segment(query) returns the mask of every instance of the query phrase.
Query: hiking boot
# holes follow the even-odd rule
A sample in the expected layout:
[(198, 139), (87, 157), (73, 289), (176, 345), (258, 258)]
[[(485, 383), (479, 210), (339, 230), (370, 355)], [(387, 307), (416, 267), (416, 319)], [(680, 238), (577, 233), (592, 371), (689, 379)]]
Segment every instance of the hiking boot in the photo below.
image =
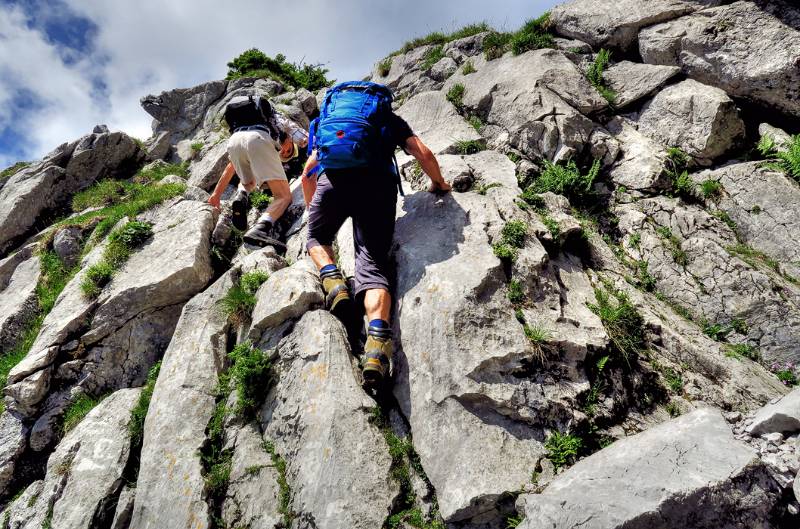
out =
[(320, 273), (320, 277), (326, 297), (326, 306), (333, 315), (342, 320), (346, 314), (346, 312), (351, 306), (351, 299), (347, 283), (344, 278), (341, 272), (338, 268)]
[(240, 231), (247, 229), (247, 214), (249, 207), (250, 200), (249, 199), (249, 194), (245, 191), (240, 189), (237, 192), (232, 201), (231, 207), (232, 211), (232, 223), (235, 228)]
[(362, 370), (365, 384), (370, 387), (377, 388), (389, 377), (391, 360), (393, 351), (392, 334), (391, 329), (369, 326), (368, 335), (364, 350), (364, 355), (362, 361)]
[(253, 227), (244, 234), (243, 238), (244, 242), (250, 244), (262, 247), (267, 246), (273, 246), (282, 248), (286, 246), (276, 236), (273, 223), (264, 219), (259, 219)]

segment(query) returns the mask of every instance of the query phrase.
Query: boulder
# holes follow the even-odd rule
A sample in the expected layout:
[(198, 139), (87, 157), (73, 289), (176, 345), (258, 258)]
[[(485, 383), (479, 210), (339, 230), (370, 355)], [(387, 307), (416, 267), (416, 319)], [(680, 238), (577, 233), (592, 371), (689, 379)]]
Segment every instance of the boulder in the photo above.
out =
[(788, 145), (790, 145), (792, 141), (792, 136), (785, 131), (779, 128), (766, 123), (759, 124), (758, 130), (760, 138), (768, 137), (775, 143), (775, 147), (779, 150), (786, 150)]
[[(171, 134), (182, 133), (185, 137), (202, 123), (210, 106), (225, 94), (229, 83), (225, 81), (213, 81), (190, 88), (165, 91), (157, 95), (149, 95), (142, 98), (140, 102), (144, 110), (154, 118), (153, 132), (155, 136), (164, 130)], [(178, 143), (175, 138), (170, 143)]]
[[(496, 506), (501, 497), (524, 486), (544, 453), (541, 441), (544, 429), (572, 420), (571, 402), (589, 386), (584, 377), (565, 368), (557, 381), (548, 377), (539, 364), (541, 352), (531, 345), (506, 296), (504, 266), (492, 253), (492, 237), (497, 237), (504, 224), (489, 193), (504, 191), (496, 187), (483, 196), (472, 193), (450, 194), (440, 198), (423, 192), (405, 196), (395, 232), (397, 271), (397, 316), (394, 329), (396, 342), (394, 395), (410, 424), (416, 451), (437, 495), (441, 515), (448, 524), (478, 519), (498, 524), (502, 516)], [(592, 331), (577, 328), (572, 322), (592, 288), (577, 282), (582, 271), (570, 263), (575, 279), (564, 273), (563, 291), (557, 280), (560, 269), (541, 274), (548, 256), (535, 237), (529, 237), (514, 266), (514, 276), (532, 296), (528, 318), (554, 324), (554, 340), (564, 342), (569, 360), (577, 363), (587, 351), (578, 344)], [(542, 297), (556, 305), (545, 321)], [(604, 343), (603, 338), (594, 340), (594, 348)]]
[(281, 477), (274, 465), (270, 455), (265, 450), (263, 440), (257, 424), (251, 423), (228, 433), (232, 440), (228, 445), (233, 452), (229, 483), (222, 509), (222, 518), (228, 527), (248, 527), (252, 529), (273, 529), (282, 527), (283, 519), (279, 512), (280, 505), (278, 481)]
[(80, 255), (82, 247), (82, 230), (77, 227), (68, 227), (58, 231), (53, 239), (53, 250), (63, 262), (66, 269), (72, 269)]
[(289, 267), (275, 272), (259, 289), (257, 293), (257, 302), (252, 314), (252, 322), (248, 338), (256, 344), (265, 330), (276, 327), (288, 320), (298, 318), (310, 310), (324, 306), (325, 300), (317, 272), (310, 260), (302, 260)]
[(215, 408), (215, 390), (219, 373), (225, 361), (229, 324), (227, 318), (217, 304), (233, 285), (233, 273), (227, 273), (204, 292), (196, 296), (185, 305), (171, 342), (165, 353), (158, 379), (155, 386), (144, 429), (144, 438), (134, 506), (130, 527), (145, 528), (203, 529), (211, 526), (211, 512), (204, 498), (204, 482), (201, 463), (198, 453), (206, 442), (206, 428)]
[(131, 411), (138, 401), (140, 389), (122, 389), (106, 398), (87, 414), (75, 428), (66, 435), (48, 461), (43, 485), (35, 484), (30, 486), (42, 492), (28, 499), (26, 504), (13, 503), (7, 512), (9, 527), (57, 527), (67, 529), (88, 529), (109, 524), (113, 520), (115, 506), (123, 483), (123, 475), (130, 453), (130, 436), (127, 426), (130, 419)]
[(736, 232), (742, 241), (780, 263), (782, 271), (800, 279), (800, 249), (796, 243), (800, 235), (800, 217), (798, 207), (800, 203), (800, 189), (795, 181), (784, 174), (764, 167), (762, 161), (729, 165), (712, 171), (705, 171), (692, 176), (697, 182), (712, 180), (719, 181), (724, 191), (715, 203), (717, 207), (728, 214), (736, 224)]
[(447, 100), (442, 92), (435, 92), (431, 91), (419, 94), (411, 98), (398, 110), (397, 114), (407, 121), (416, 135), (421, 138), (434, 154), (453, 154), (457, 152), (457, 144), (461, 141), (478, 141), (482, 137), (459, 114), (454, 106)]
[[(421, 75), (421, 65), (424, 61), (426, 55), (433, 46), (422, 46), (405, 53), (400, 53), (386, 58), (375, 64), (371, 77), (374, 82), (383, 84), (393, 89), (399, 88), (402, 81), (406, 85), (410, 84), (419, 79)], [(383, 61), (390, 61), (390, 67), (386, 76), (381, 75), (379, 66)]]
[(720, 527), (758, 527), (769, 517), (772, 507), (779, 501), (780, 492), (751, 448), (735, 439), (720, 412), (710, 408), (703, 408), (634, 436), (623, 439), (579, 462), (552, 481), (542, 493), (522, 495), (516, 504), (526, 517), (519, 527), (524, 529), (545, 528), (552, 529), (581, 527), (589, 529), (649, 529), (673, 527), (690, 527), (698, 529), (716, 529)]
[(640, 53), (646, 63), (678, 66), (689, 76), (705, 84), (721, 88), (731, 96), (743, 98), (763, 106), (772, 108), (796, 117), (800, 115), (800, 70), (797, 66), (797, 58), (800, 53), (800, 11), (794, 3), (777, 0), (769, 2), (738, 1), (645, 29), (640, 34)]
[(34, 246), (28, 246), (20, 251), (0, 261), (0, 350), (9, 352), (17, 343), (24, 332), (26, 325), (35, 314), (39, 307), (35, 289), (41, 274), (39, 257), (34, 254)]
[(29, 429), (18, 416), (5, 410), (0, 416), (0, 494), (6, 495), (9, 491), (8, 488), (12, 481), (18, 458), (25, 450), (27, 441), (27, 436)]
[(770, 404), (758, 411), (747, 428), (747, 432), (753, 436), (758, 436), (766, 434), (775, 433), (792, 434), (796, 432), (800, 432), (800, 389), (796, 389), (776, 402)]
[(574, 0), (552, 8), (550, 12), (550, 20), (556, 33), (587, 42), (596, 49), (604, 47), (616, 48), (625, 51), (635, 45), (640, 28), (677, 18), (708, 6), (721, 4), (720, 0), (650, 0), (644, 3), (634, 0), (611, 1), (607, 0)]
[(223, 171), (229, 162), (227, 150), (227, 141), (222, 139), (214, 145), (204, 154), (202, 158), (192, 163), (189, 169), (190, 176), (188, 182), (191, 185), (209, 191), (213, 189), (221, 176)]
[(668, 188), (671, 183), (665, 173), (665, 165), (667, 158), (667, 152), (665, 147), (654, 140), (638, 131), (634, 123), (624, 117), (615, 117), (607, 125), (607, 129), (619, 143), (621, 156), (609, 170), (609, 176), (614, 183), (632, 190), (649, 191), (662, 190)]
[(260, 417), (265, 439), (273, 442), (277, 453), (286, 460), (286, 479), (292, 490), (291, 508), (298, 519), (319, 529), (331, 529), (345, 527), (356, 529), (374, 529), (384, 523), (399, 493), (398, 485), (391, 478), (392, 461), (387, 444), (380, 430), (369, 419), (369, 410), (376, 405), (359, 387), (344, 327), (328, 311), (307, 312), (277, 347), (279, 380), (268, 396)]
[(615, 92), (614, 105), (619, 110), (652, 94), (663, 86), (671, 79), (680, 72), (680, 68), (673, 66), (662, 66), (636, 63), (629, 61), (621, 61), (612, 65), (602, 74), (607, 85)]
[(457, 63), (452, 57), (445, 56), (432, 66), (430, 72), (430, 76), (435, 80), (440, 81), (444, 81), (454, 73), (458, 67)]
[(660, 92), (644, 106), (637, 120), (639, 131), (669, 147), (679, 147), (702, 165), (708, 165), (736, 145), (744, 136), (745, 128), (735, 104), (722, 90), (701, 84), (691, 78), (676, 85), (668, 87)]
[(23, 169), (11, 176), (0, 190), (0, 255), (7, 251), (18, 239), (28, 233), (35, 224), (69, 202), (73, 194), (86, 188), (99, 179), (113, 177), (127, 177), (132, 173), (141, 155), (141, 151), (134, 139), (121, 132), (99, 134), (90, 134), (70, 144), (66, 144), (47, 156), (41, 163)]
[(443, 91), (447, 91), (457, 84), (465, 85), (463, 104), (467, 110), (482, 117), (486, 125), (482, 131), (497, 147), (509, 145), (530, 158), (546, 158), (553, 161), (564, 160), (586, 153), (603, 160), (604, 166), (612, 163), (618, 152), (613, 139), (597, 125), (584, 115), (606, 108), (608, 104), (589, 83), (582, 72), (563, 52), (548, 49), (531, 51), (518, 56), (507, 55), (482, 65), (477, 72), (467, 75), (459, 71), (446, 82)]

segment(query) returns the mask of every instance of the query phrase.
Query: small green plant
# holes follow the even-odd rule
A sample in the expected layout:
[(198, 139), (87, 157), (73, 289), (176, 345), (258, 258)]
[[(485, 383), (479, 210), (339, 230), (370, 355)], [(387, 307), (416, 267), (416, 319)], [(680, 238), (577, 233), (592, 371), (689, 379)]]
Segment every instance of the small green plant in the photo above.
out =
[[(161, 163), (146, 167), (138, 172), (133, 179), (135, 183), (143, 184), (147, 184), (160, 181), (168, 175), (175, 175), (185, 179), (188, 177), (188, 162), (184, 162), (180, 164), (171, 164)], [(196, 153), (195, 146), (200, 145), (198, 151), (202, 149), (202, 144), (192, 144), (192, 148)]]
[(265, 441), (261, 446), (264, 450), (272, 459), (272, 465), (278, 474), (278, 512), (283, 518), (283, 527), (291, 527), (295, 516), (294, 511), (292, 511), (292, 489), (289, 485), (289, 481), (286, 478), (286, 460), (278, 454), (272, 441)]
[(649, 267), (648, 262), (644, 260), (636, 261), (637, 286), (647, 292), (653, 292), (656, 290), (657, 282), (656, 280), (649, 271)]
[(193, 153), (199, 153), (203, 149), (205, 145), (201, 142), (196, 142), (198, 143), (192, 143), (191, 145), (191, 149)]
[(564, 166), (555, 164), (545, 159), (544, 164), (545, 168), (529, 188), (534, 193), (551, 192), (579, 200), (585, 198), (590, 194), (592, 186), (599, 173), (600, 167), (600, 160), (595, 160), (588, 172), (584, 174), (580, 171), (575, 162), (571, 160)]
[(669, 228), (665, 226), (657, 227), (657, 232), (667, 243), (675, 263), (683, 267), (685, 267), (688, 263), (688, 255), (682, 248), (680, 240), (675, 236)]
[(475, 192), (480, 195), (485, 196), (489, 190), (498, 187), (502, 187), (502, 184), (498, 182), (494, 182), (492, 183), (479, 185), (476, 189)]
[(594, 61), (587, 69), (586, 76), (590, 82), (595, 88), (612, 106), (616, 98), (616, 93), (610, 88), (607, 85), (603, 75), (610, 61), (611, 52), (603, 48), (598, 53)]
[(723, 341), (731, 331), (731, 327), (717, 323), (712, 323), (705, 320), (702, 324), (702, 329), (704, 334), (710, 338), (715, 341)]
[(389, 75), (393, 61), (393, 57), (389, 56), (384, 59), (378, 63), (378, 72), (380, 77), (385, 77)]
[(554, 219), (544, 210), (539, 210), (539, 216), (543, 223), (550, 233), (554, 241), (558, 241), (561, 234), (560, 224)]
[(483, 120), (482, 122), (481, 118), (476, 115), (471, 115), (467, 120), (470, 125), (476, 130), (476, 132), (480, 133), (484, 125)]
[(544, 445), (547, 452), (547, 457), (553, 464), (556, 470), (574, 463), (583, 444), (582, 439), (569, 433), (563, 434), (557, 431), (553, 431), (547, 438)]
[(464, 64), (462, 68), (462, 74), (464, 75), (468, 75), (476, 72), (477, 71), (474, 66), (471, 60), (467, 60)]
[(272, 201), (272, 196), (260, 190), (255, 190), (250, 193), (250, 202), (251, 206), (259, 210), (262, 210), (268, 207)]
[(67, 408), (62, 419), (62, 431), (66, 433), (73, 429), (90, 411), (102, 401), (105, 396), (95, 398), (81, 393)]
[(703, 195), (706, 199), (716, 199), (720, 197), (723, 189), (722, 185), (719, 181), (711, 179), (707, 179), (700, 184), (701, 191)]
[(728, 226), (731, 230), (736, 231), (738, 227), (735, 221), (734, 222), (727, 212), (720, 210), (716, 210), (711, 212), (712, 216), (720, 220)]
[(511, 161), (516, 164), (523, 158), (517, 153), (515, 152), (509, 152), (505, 154), (509, 159)]
[(752, 345), (745, 343), (740, 343), (736, 344), (730, 344), (726, 346), (725, 356), (737, 359), (747, 358), (756, 361), (760, 360), (760, 355), (757, 349)]
[(226, 451), (220, 459), (211, 466), (209, 472), (204, 476), (204, 480), (207, 493), (212, 496), (218, 496), (223, 494), (227, 489), (230, 478), (232, 466), (232, 454)]
[(587, 305), (601, 320), (617, 353), (630, 365), (630, 359), (645, 349), (644, 328), (644, 320), (623, 291), (617, 290), (608, 284), (603, 287), (595, 288), (595, 295), (596, 303)]
[(518, 527), (524, 520), (524, 516), (521, 515), (517, 516), (510, 516), (505, 519), (506, 529), (514, 529)]
[(765, 265), (769, 268), (776, 272), (780, 272), (780, 266), (778, 262), (764, 253), (756, 250), (744, 244), (740, 243), (735, 245), (726, 247), (726, 249), (730, 254), (740, 258), (752, 267), (757, 268), (761, 265)]
[(424, 57), (422, 66), (424, 70), (428, 70), (440, 60), (445, 56), (443, 51), (444, 45), (440, 44), (433, 47), (427, 51)]
[(486, 149), (486, 144), (484, 140), (460, 140), (455, 143), (454, 147), (457, 153), (464, 155), (468, 155), (475, 154), (482, 151)]
[(692, 161), (691, 157), (684, 151), (677, 147), (672, 147), (667, 150), (667, 157), (665, 165), (665, 172), (669, 177), (672, 183), (672, 191), (675, 195), (687, 199), (693, 199), (696, 186), (689, 175), (688, 168)]
[(463, 108), (463, 99), (465, 92), (465, 86), (460, 83), (456, 83), (449, 89), (446, 95), (446, 99), (452, 103), (456, 108), (460, 112)]
[(518, 280), (511, 280), (508, 287), (507, 297), (512, 304), (516, 305), (520, 304), (524, 302), (525, 298), (524, 290), (520, 281)]
[(770, 369), (784, 385), (791, 387), (798, 385), (798, 382), (796, 366), (790, 362), (774, 362), (770, 367)]
[(143, 387), (136, 405), (131, 412), (131, 417), (128, 423), (128, 429), (131, 439), (131, 446), (138, 447), (142, 446), (144, 431), (144, 424), (149, 408), (150, 403), (161, 366), (161, 362), (157, 362), (149, 371), (144, 387)]
[(523, 221), (515, 220), (506, 223), (503, 228), (501, 234), (503, 241), (515, 247), (520, 248), (524, 246), (528, 230), (528, 226)]
[(484, 38), (483, 45), (483, 49), (485, 57), (488, 60), (496, 59), (502, 56), (508, 49), (512, 34), (501, 32), (493, 31)]
[(683, 390), (684, 382), (681, 374), (677, 372), (670, 368), (666, 368), (663, 373), (665, 379), (669, 388), (677, 394), (681, 394)]
[(756, 147), (757, 151), (759, 152), (762, 157), (769, 157), (773, 155), (777, 152), (777, 146), (775, 140), (770, 134), (766, 134), (761, 137)]
[(265, 353), (254, 347), (248, 341), (234, 347), (228, 356), (232, 360), (232, 364), (228, 372), (232, 383), (237, 392), (238, 400), (233, 411), (236, 415), (249, 419), (254, 418), (256, 409), (264, 400), (272, 381), (271, 363)]
[(123, 266), (130, 256), (134, 249), (139, 247), (152, 236), (152, 225), (145, 222), (131, 221), (110, 233), (108, 244), (105, 249), (101, 260), (88, 268), (81, 283), (81, 290), (86, 297), (91, 299), (97, 296), (105, 285), (109, 283), (114, 274)]
[(671, 401), (666, 404), (665, 409), (670, 416), (674, 418), (679, 416), (683, 413), (680, 407), (675, 401)]
[(628, 242), (629, 247), (636, 249), (640, 249), (641, 238), (641, 234), (637, 232), (630, 235)]
[(515, 56), (530, 50), (555, 47), (553, 35), (549, 31), (552, 25), (550, 21), (550, 14), (547, 12), (537, 18), (528, 20), (521, 29), (514, 33), (510, 40), (510, 47)]
[(776, 161), (767, 165), (772, 169), (781, 171), (800, 183), (800, 134), (792, 137), (791, 142), (784, 146), (785, 150), (782, 149), (774, 154)]
[(223, 310), (234, 323), (242, 323), (251, 313), (256, 304), (256, 293), (258, 289), (268, 278), (268, 274), (260, 270), (256, 270), (242, 275), (240, 279), (228, 292), (220, 301)]
[(512, 262), (516, 260), (518, 254), (518, 250), (504, 243), (497, 243), (492, 246), (495, 256), (499, 258), (501, 261)]

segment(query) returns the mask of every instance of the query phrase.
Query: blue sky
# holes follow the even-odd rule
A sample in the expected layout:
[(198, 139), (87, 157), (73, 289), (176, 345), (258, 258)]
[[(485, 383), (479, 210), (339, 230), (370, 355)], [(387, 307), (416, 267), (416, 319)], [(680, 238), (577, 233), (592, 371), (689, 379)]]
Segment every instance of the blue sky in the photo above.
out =
[(490, 2), (475, 0), (407, 0), (403, 2), (372, 0), (307, 0), (303, 2), (267, 0), (136, 0), (0, 0), (0, 169), (16, 161), (38, 158), (64, 141), (75, 139), (100, 122), (143, 139), (150, 136), (151, 119), (137, 103), (143, 95), (225, 77), (227, 60), (254, 46), (271, 55), (282, 52), (291, 60), (326, 64), (333, 79), (360, 78), (369, 71), (372, 64), (410, 38), (438, 30), (453, 30), (468, 23), (485, 20), (500, 29), (513, 29), (550, 8), (557, 1), (501, 0)]

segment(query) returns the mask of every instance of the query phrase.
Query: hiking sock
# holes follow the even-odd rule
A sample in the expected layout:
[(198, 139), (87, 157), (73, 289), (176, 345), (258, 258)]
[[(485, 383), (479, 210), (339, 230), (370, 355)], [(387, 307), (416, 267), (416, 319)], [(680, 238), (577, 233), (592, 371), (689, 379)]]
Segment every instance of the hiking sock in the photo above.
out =
[(319, 271), (319, 272), (321, 276), (332, 272), (338, 272), (338, 268), (336, 264), (331, 264), (323, 266)]
[(377, 329), (389, 329), (389, 322), (385, 320), (381, 319), (374, 319), (369, 322), (369, 327), (373, 327)]

